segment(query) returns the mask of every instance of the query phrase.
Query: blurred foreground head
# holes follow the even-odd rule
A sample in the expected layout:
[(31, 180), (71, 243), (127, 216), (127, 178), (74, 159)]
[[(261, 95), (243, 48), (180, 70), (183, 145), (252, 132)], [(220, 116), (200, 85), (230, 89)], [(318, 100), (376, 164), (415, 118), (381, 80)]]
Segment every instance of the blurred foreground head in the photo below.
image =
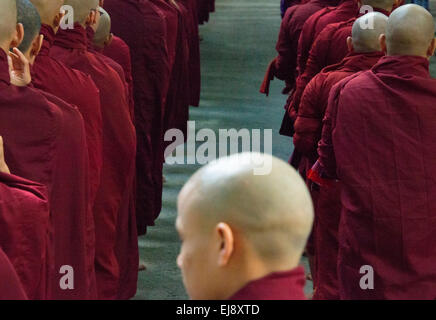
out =
[[(264, 277), (274, 272), (288, 271), (297, 267), (312, 228), (313, 218), (313, 208), (311, 198), (304, 182), (296, 171), (287, 163), (269, 155), (245, 153), (217, 160), (199, 170), (186, 184), (179, 195), (178, 204), (178, 215), (176, 226), (182, 241), (181, 251), (177, 262), (182, 271), (185, 286), (191, 299), (227, 299), (250, 282)], [(271, 173), (263, 175), (254, 175), (255, 169), (262, 161), (271, 165)]]

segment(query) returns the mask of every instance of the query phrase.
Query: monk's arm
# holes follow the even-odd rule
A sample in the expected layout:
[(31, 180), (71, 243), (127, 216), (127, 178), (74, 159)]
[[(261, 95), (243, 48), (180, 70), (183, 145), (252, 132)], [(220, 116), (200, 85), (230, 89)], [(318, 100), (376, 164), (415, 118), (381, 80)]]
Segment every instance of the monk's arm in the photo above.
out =
[(3, 139), (0, 135), (0, 172), (5, 173), (11, 174), (10, 173), (10, 171), (6, 163), (4, 155), (4, 150)]
[(285, 17), (282, 22), (280, 30), (279, 37), (276, 47), (278, 54), (274, 62), (274, 76), (279, 79), (285, 81), (289, 84), (293, 84), (295, 81), (296, 61), (298, 40), (299, 40), (299, 31), (298, 36), (294, 30), (292, 24), (292, 17), (295, 10), (291, 7), (286, 13)]
[(319, 111), (321, 102), (320, 97), (321, 87), (315, 77), (309, 84), (304, 92), (294, 127), (295, 127), (295, 133), (293, 139), (295, 148), (299, 150), (303, 155), (308, 156), (316, 155), (317, 151), (317, 145), (320, 138), (322, 126), (322, 113)]

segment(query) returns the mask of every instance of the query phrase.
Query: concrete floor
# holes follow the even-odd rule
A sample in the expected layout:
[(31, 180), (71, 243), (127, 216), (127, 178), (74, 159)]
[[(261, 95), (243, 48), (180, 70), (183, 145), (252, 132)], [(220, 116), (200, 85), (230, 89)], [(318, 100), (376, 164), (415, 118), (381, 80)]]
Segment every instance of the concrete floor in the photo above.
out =
[[(204, 40), (201, 44), (203, 85), (201, 107), (191, 109), (191, 120), (195, 120), (197, 129), (210, 128), (216, 132), (220, 129), (241, 128), (273, 129), (273, 154), (287, 161), (292, 151), (291, 139), (280, 136), (278, 132), (283, 114), (283, 106), (287, 97), (280, 94), (283, 83), (277, 80), (272, 83), (270, 98), (258, 93), (268, 62), (276, 55), (275, 48), (280, 23), (279, 0), (217, 0), (216, 11), (211, 17), (211, 21), (199, 29)], [(164, 168), (167, 181), (163, 197), (163, 210), (154, 228), (150, 228), (149, 233), (139, 239), (139, 243), (141, 259), (146, 262), (148, 270), (139, 274), (137, 299), (187, 299), (176, 263), (179, 246), (178, 236), (174, 228), (177, 195), (183, 185), (199, 166), (193, 165), (171, 165)], [(306, 292), (310, 292), (311, 282), (307, 282)], [(436, 66), (433, 62), (432, 69), (436, 75)], [(302, 262), (307, 267), (307, 260)]]

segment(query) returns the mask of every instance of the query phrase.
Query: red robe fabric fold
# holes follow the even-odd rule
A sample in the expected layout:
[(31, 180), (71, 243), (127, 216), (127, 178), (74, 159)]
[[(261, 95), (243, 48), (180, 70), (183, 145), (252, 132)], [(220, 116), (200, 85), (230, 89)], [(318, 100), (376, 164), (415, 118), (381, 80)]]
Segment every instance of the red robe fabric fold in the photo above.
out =
[(290, 271), (273, 273), (261, 279), (253, 281), (248, 284), (232, 296), (229, 300), (307, 300), (304, 294), (305, 278), (305, 273), (303, 267), (298, 267)]
[(112, 19), (112, 32), (123, 39), (131, 49), (132, 57), (132, 67), (134, 83), (135, 109), (135, 120), (138, 140), (137, 153), (137, 211), (137, 219), (138, 231), (140, 235), (145, 234), (148, 226), (153, 226), (162, 208), (162, 177), (163, 163), (162, 159), (164, 151), (163, 142), (164, 131), (163, 118), (163, 113), (170, 81), (170, 66), (166, 40), (166, 27), (163, 12), (150, 1), (146, 0), (106, 0), (104, 4)]
[[(85, 29), (77, 24), (73, 30), (62, 30), (58, 33), (50, 54), (70, 67), (81, 71), (91, 76), (100, 91), (100, 96), (103, 124), (103, 165), (101, 183), (94, 206), (96, 245), (95, 264), (99, 299), (116, 299), (119, 293), (120, 267), (116, 251), (119, 234), (117, 228), (120, 214), (124, 217), (129, 217), (128, 206), (122, 202), (132, 191), (135, 150), (135, 138), (134, 127), (131, 121), (124, 83), (118, 74), (98, 56), (87, 50), (87, 39)], [(137, 252), (134, 247), (132, 251), (124, 253), (137, 256)], [(132, 230), (123, 230), (123, 232), (132, 232)], [(137, 277), (136, 272), (130, 276)], [(136, 285), (133, 291), (136, 291)]]
[[(322, 124), (331, 88), (342, 79), (361, 71), (371, 69), (383, 55), (380, 51), (373, 53), (351, 53), (340, 63), (326, 68), (311, 81), (304, 92), (295, 124), (294, 145), (303, 156), (300, 163), (299, 170), (302, 177), (307, 177), (311, 169), (318, 157), (317, 152), (317, 145), (321, 138)], [(316, 278), (314, 299), (331, 300), (339, 299), (339, 290), (337, 276), (337, 256), (338, 244), (337, 237), (341, 207), (340, 202), (340, 183), (332, 183), (331, 185), (318, 188), (311, 188), (312, 190), (317, 189), (313, 198), (315, 209), (315, 219), (314, 236), (316, 259)]]
[(0, 300), (27, 300), (27, 297), (22, 286), (18, 277), (10, 261), (0, 247)]
[[(338, 272), (341, 299), (436, 299), (436, 294), (436, 245), (435, 215), (436, 206), (433, 200), (436, 195), (436, 173), (434, 169), (436, 144), (434, 137), (436, 133), (436, 81), (429, 76), (429, 60), (419, 57), (403, 56), (383, 57), (371, 70), (345, 79), (333, 88), (326, 114), (322, 140), (319, 150), (322, 176), (338, 176), (342, 184), (341, 200), (342, 210), (339, 234)], [(360, 273), (362, 266), (369, 266), (373, 269), (374, 290), (361, 290), (361, 278), (365, 275)]]
[(73, 105), (77, 106), (84, 119), (87, 140), (90, 170), (89, 175), (91, 185), (90, 196), (92, 201), (94, 201), (100, 184), (101, 169), (103, 164), (102, 153), (102, 122), (101, 109), (98, 89), (90, 76), (68, 67), (61, 62), (50, 57), (50, 50), (53, 44), (55, 37), (53, 29), (47, 25), (42, 25), (41, 33), (44, 37), (42, 48), (32, 67), (32, 84), (37, 88), (52, 94)]
[[(0, 246), (5, 252), (14, 267), (21, 282), (28, 298), (32, 300), (42, 300), (47, 298), (47, 288), (49, 261), (48, 256), (52, 254), (50, 251), (49, 240), (50, 220), (47, 190), (45, 186), (18, 177), (10, 174), (0, 173)], [(5, 279), (0, 279), (1, 283)]]
[[(89, 164), (83, 120), (79, 111), (56, 97), (28, 87), (15, 87), (9, 84), (9, 75), (6, 54), (2, 51), (0, 57), (0, 122), (1, 134), (5, 141), (5, 157), (11, 171), (20, 176), (47, 186), (49, 193), (52, 234), (51, 243), (54, 249), (54, 256), (51, 265), (48, 298), (57, 299), (86, 299), (94, 297), (94, 271), (90, 259), (94, 251), (93, 226), (90, 207), (88, 171)], [(74, 270), (74, 290), (62, 290), (58, 283), (62, 277), (59, 273), (61, 266), (70, 265)]]

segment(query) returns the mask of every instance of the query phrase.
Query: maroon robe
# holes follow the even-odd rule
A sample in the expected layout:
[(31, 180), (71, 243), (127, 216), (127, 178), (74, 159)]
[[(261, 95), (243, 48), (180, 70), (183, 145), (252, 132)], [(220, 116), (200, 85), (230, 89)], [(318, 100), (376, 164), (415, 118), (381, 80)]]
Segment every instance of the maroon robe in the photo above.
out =
[(289, 271), (273, 273), (261, 279), (253, 281), (245, 286), (232, 296), (229, 300), (307, 300), (304, 294), (305, 278), (305, 273), (303, 267), (298, 267)]
[[(436, 234), (435, 219), (436, 205), (433, 200), (436, 195), (436, 171), (434, 167), (436, 156), (436, 108), (436, 81), (429, 76), (429, 60), (420, 57), (404, 56), (384, 57), (370, 70), (345, 79), (333, 88), (329, 101), (319, 150), (320, 160), (314, 168), (321, 178), (339, 178), (342, 184), (341, 201), (342, 209), (339, 233), (338, 271), (341, 299), (436, 299), (436, 290), (434, 284), (436, 280)], [(361, 266), (371, 266), (373, 270), (374, 290), (361, 290), (361, 279), (367, 272), (360, 273)]]
[(47, 281), (49, 262), (48, 256), (51, 255), (49, 243), (49, 225), (50, 221), (47, 191), (45, 186), (26, 180), (10, 174), (0, 173), (0, 246), (4, 251), (13, 265), (22, 284), (28, 298), (32, 300), (42, 300), (47, 298)]
[(199, 34), (198, 19), (196, 3), (196, 0), (180, 0), (176, 2), (179, 4), (183, 3), (188, 12), (189, 16), (186, 21), (188, 30), (189, 52), (189, 83), (190, 105), (193, 106), (198, 107), (200, 102), (201, 84), (201, 68), (200, 61), (201, 63), (200, 52), (200, 43)]
[[(340, 63), (326, 68), (311, 81), (304, 92), (295, 124), (295, 133), (293, 139), (295, 148), (302, 154), (299, 170), (302, 177), (307, 177), (310, 170), (318, 158), (317, 149), (318, 143), (321, 138), (322, 124), (331, 88), (342, 79), (361, 71), (370, 69), (384, 54), (380, 52), (373, 53), (351, 53)], [(316, 259), (316, 279), (314, 299), (333, 300), (339, 298), (339, 290), (337, 276), (337, 258), (338, 242), (337, 237), (341, 207), (340, 202), (340, 185), (336, 183), (325, 186), (320, 189), (314, 186), (311, 187), (315, 210), (315, 217), (314, 236)]]
[(131, 49), (132, 57), (132, 67), (134, 83), (135, 109), (135, 120), (138, 140), (137, 155), (137, 210), (137, 216), (138, 234), (146, 234), (147, 225), (152, 227), (162, 208), (162, 176), (163, 164), (162, 159), (164, 151), (163, 140), (164, 133), (163, 124), (163, 113), (170, 81), (170, 71), (169, 56), (166, 41), (166, 26), (164, 16), (161, 10), (148, 0), (106, 0), (104, 6), (111, 16), (113, 33), (123, 39)]
[[(83, 118), (76, 108), (53, 96), (28, 87), (17, 87), (10, 85), (8, 66), (6, 55), (2, 50), (0, 54), (0, 122), (1, 134), (6, 142), (5, 147), (5, 157), (11, 171), (20, 176), (47, 186), (49, 193), (52, 234), (51, 243), (54, 247), (54, 259), (49, 277), (49, 298), (58, 299), (84, 299), (93, 298), (95, 281), (93, 264), (89, 262), (93, 254), (94, 247), (92, 214), (90, 207), (88, 169), (89, 165)], [(62, 276), (58, 273), (63, 265), (70, 265), (74, 270), (74, 290), (62, 290), (58, 284)]]
[(129, 96), (129, 101), (131, 116), (134, 121), (134, 107), (133, 84), (132, 69), (130, 48), (128, 46), (122, 39), (114, 35), (110, 44), (104, 48), (101, 52), (102, 53), (116, 62), (123, 68), (124, 73), (126, 82), (128, 86)]
[(0, 300), (27, 300), (27, 297), (22, 286), (18, 277), (10, 261), (0, 247)]
[(32, 67), (32, 84), (37, 88), (52, 94), (78, 107), (83, 117), (85, 124), (89, 158), (90, 169), (89, 174), (91, 186), (91, 200), (94, 201), (100, 184), (101, 169), (103, 164), (102, 155), (102, 121), (99, 91), (92, 79), (87, 75), (79, 71), (68, 67), (60, 61), (56, 60), (49, 56), (55, 37), (52, 27), (43, 24), (41, 28), (41, 33), (44, 37), (42, 48)]
[[(130, 117), (129, 110), (124, 83), (118, 74), (98, 56), (92, 53), (88, 52), (86, 32), (84, 28), (76, 24), (74, 29), (62, 30), (58, 33), (50, 54), (70, 67), (81, 71), (91, 76), (100, 91), (100, 96), (103, 124), (103, 165), (101, 183), (94, 206), (96, 245), (96, 256), (95, 261), (98, 293), (100, 299), (117, 299), (119, 291), (120, 268), (116, 252), (117, 242), (120, 235), (117, 229), (120, 211), (123, 211), (123, 216), (129, 215), (129, 206), (122, 201), (129, 198), (126, 194), (131, 194), (132, 190), (135, 149), (135, 138), (134, 127)], [(125, 253), (137, 256), (137, 252), (134, 247), (132, 252)], [(130, 229), (123, 232), (132, 232)]]

